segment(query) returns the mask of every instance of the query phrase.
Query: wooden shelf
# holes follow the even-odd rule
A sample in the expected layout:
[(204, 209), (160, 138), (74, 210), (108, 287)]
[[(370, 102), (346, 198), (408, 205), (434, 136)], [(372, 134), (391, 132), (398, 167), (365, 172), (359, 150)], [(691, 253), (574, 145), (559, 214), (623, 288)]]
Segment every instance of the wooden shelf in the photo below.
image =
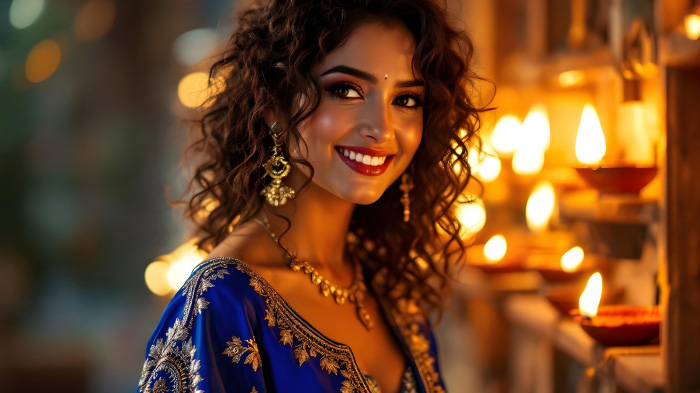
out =
[(642, 198), (635, 195), (601, 195), (595, 190), (584, 190), (564, 194), (559, 201), (560, 214), (562, 219), (627, 224), (649, 224), (659, 221), (659, 205), (657, 200)]

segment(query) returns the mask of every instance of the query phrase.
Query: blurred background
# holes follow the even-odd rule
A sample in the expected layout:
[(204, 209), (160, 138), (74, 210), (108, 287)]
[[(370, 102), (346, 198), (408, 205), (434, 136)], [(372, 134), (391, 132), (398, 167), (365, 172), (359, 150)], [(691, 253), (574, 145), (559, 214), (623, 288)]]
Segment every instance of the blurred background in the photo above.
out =
[[(496, 109), (484, 115), (481, 152), (475, 147), (469, 154), (476, 179), (457, 210), (470, 246), (466, 267), (460, 271), (451, 305), (438, 331), (443, 374), (450, 392), (668, 392), (700, 391), (700, 379), (692, 365), (700, 364), (700, 261), (699, 222), (700, 165), (698, 127), (700, 120), (700, 9), (694, 0), (452, 0), (445, 2), (457, 23), (468, 30), (476, 43), (476, 72), (488, 80), (474, 89), (475, 99)], [(187, 236), (180, 211), (169, 206), (165, 197), (178, 198), (185, 183), (180, 162), (188, 125), (183, 122), (208, 95), (206, 73), (212, 56), (233, 30), (233, 16), (248, 0), (7, 0), (0, 2), (0, 266), (0, 391), (109, 392), (134, 391), (140, 374), (147, 340), (171, 296), (202, 257)], [(637, 335), (640, 328), (648, 333), (635, 341), (618, 339)], [(623, 329), (598, 330), (625, 320)], [(570, 318), (571, 310), (586, 318)]]

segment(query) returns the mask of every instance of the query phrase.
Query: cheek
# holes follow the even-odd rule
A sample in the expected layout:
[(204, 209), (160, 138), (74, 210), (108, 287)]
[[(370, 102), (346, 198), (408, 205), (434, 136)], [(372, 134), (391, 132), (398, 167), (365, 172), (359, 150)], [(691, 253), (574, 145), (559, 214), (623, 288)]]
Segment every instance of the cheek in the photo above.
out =
[(332, 145), (336, 141), (343, 135), (351, 121), (351, 116), (345, 111), (322, 104), (312, 116), (300, 127), (300, 131), (309, 148), (309, 158), (311, 159), (320, 155), (329, 155), (333, 153)]

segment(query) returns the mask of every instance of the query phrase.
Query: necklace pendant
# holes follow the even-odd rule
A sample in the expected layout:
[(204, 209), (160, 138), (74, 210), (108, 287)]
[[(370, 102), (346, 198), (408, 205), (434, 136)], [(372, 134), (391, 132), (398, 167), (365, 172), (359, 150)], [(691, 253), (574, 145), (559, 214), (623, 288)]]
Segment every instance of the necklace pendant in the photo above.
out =
[(335, 300), (338, 305), (342, 305), (345, 303), (347, 296), (347, 295), (344, 290), (340, 290), (335, 292)]
[(369, 314), (364, 307), (359, 304), (358, 304), (356, 308), (357, 314), (359, 319), (368, 331), (372, 328), (373, 324), (371, 320), (371, 318)]
[(320, 285), (321, 291), (324, 296), (324, 297), (328, 297), (331, 293), (330, 287), (329, 286), (327, 282), (322, 282)]

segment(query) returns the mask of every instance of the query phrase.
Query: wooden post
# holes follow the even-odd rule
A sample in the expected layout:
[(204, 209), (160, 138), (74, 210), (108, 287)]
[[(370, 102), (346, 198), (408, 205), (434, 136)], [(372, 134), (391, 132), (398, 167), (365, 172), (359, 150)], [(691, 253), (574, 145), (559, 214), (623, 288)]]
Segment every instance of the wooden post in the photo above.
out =
[(665, 210), (666, 216), (666, 228), (667, 282), (663, 283), (667, 293), (667, 315), (664, 338), (664, 363), (669, 385), (669, 393), (700, 393), (700, 281), (700, 111), (697, 106), (700, 101), (700, 66), (667, 67), (667, 157), (666, 176), (667, 182)]

